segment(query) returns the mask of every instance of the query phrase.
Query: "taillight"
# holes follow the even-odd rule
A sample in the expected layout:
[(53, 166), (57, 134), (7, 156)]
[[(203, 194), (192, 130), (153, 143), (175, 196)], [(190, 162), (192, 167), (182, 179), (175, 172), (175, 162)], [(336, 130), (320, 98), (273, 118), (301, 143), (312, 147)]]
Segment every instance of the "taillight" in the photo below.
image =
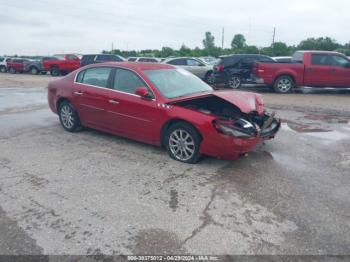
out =
[(224, 71), (224, 66), (220, 65), (216, 65), (214, 68), (215, 71)]

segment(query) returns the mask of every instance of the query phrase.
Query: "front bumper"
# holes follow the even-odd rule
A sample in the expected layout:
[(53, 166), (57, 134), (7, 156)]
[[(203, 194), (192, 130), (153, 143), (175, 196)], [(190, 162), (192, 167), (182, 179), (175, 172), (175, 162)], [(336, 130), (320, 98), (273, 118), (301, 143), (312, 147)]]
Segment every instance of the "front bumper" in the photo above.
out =
[(236, 159), (249, 152), (255, 149), (257, 145), (261, 144), (263, 141), (268, 140), (274, 138), (276, 134), (279, 130), (281, 126), (281, 119), (273, 118), (270, 124), (257, 132), (259, 133), (255, 136), (244, 138), (227, 135), (220, 133), (215, 130), (210, 136), (205, 138), (201, 143), (200, 152), (203, 154), (222, 159), (228, 160), (232, 160)]

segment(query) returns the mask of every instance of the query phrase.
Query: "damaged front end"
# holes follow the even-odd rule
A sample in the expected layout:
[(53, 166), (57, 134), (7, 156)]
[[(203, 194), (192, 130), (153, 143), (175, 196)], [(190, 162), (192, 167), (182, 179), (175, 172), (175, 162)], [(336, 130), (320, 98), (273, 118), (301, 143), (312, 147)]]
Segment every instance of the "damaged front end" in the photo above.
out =
[(280, 120), (276, 118), (274, 113), (270, 114), (264, 112), (262, 98), (258, 95), (250, 93), (241, 92), (238, 97), (237, 93), (232, 93), (222, 92), (214, 95), (182, 101), (176, 102), (176, 105), (201, 112), (216, 117), (212, 124), (218, 132), (230, 136), (240, 138), (256, 138), (269, 139), (273, 138), (280, 128), (281, 122)]
[(252, 113), (243, 117), (238, 118), (234, 119), (227, 119), (219, 118), (213, 121), (214, 127), (221, 133), (231, 136), (241, 138), (247, 138), (260, 137), (264, 139), (269, 139), (273, 138), (280, 128), (281, 122), (280, 120), (276, 118), (274, 113), (268, 114), (264, 112), (262, 115), (258, 115), (256, 112), (252, 112)]

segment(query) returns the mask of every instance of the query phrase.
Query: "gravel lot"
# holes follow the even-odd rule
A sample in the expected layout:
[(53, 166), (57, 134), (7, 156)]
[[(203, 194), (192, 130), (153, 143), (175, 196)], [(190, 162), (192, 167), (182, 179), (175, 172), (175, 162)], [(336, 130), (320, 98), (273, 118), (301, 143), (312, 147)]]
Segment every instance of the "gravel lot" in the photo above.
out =
[(187, 165), (171, 160), (163, 149), (91, 130), (72, 134), (63, 131), (56, 116), (47, 108), (45, 87), (52, 77), (42, 76), (0, 74), (0, 254), (203, 254), (350, 254), (350, 123), (350, 93), (343, 93), (305, 90), (294, 94), (280, 95), (263, 90), (263, 96), (267, 107), (274, 110), (284, 121), (282, 129), (275, 139), (266, 143), (247, 156), (236, 161), (224, 161), (206, 157), (198, 165)]

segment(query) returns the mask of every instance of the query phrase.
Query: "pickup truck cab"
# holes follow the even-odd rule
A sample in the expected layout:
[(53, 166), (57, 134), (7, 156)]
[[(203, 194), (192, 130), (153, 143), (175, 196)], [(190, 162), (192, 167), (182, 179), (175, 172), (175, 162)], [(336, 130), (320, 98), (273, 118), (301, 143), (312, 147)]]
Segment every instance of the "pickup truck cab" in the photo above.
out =
[(80, 58), (77, 56), (73, 54), (66, 54), (64, 55), (56, 55), (55, 54), (54, 59), (46, 59), (42, 60), (43, 68), (45, 71), (49, 71), (52, 76), (58, 76), (62, 74), (63, 75), (73, 71), (79, 68), (80, 66)]
[(253, 70), (253, 77), (257, 83), (262, 83), (273, 87), (274, 90), (279, 93), (287, 93), (291, 91), (296, 87), (306, 86), (311, 87), (350, 87), (350, 60), (344, 55), (338, 52), (318, 51), (296, 51), (292, 58), (292, 63), (255, 63)]

